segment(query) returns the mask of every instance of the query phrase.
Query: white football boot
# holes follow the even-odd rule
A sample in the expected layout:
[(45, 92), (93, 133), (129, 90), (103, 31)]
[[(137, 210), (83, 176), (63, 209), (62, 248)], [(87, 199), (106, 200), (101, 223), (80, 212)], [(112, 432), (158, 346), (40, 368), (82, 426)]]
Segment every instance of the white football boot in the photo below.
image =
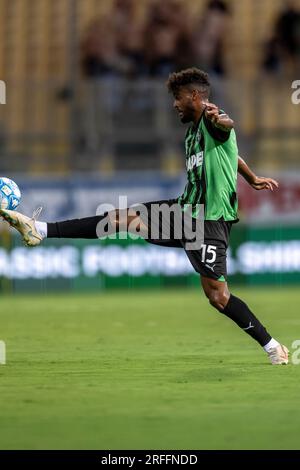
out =
[(273, 348), (267, 353), (269, 357), (271, 364), (276, 365), (284, 364), (288, 364), (288, 359), (289, 351), (286, 346), (279, 344), (277, 347)]
[(39, 208), (35, 210), (31, 218), (24, 215), (18, 212), (4, 209), (0, 209), (0, 217), (2, 217), (14, 228), (20, 233), (24, 241), (27, 246), (34, 246), (39, 245), (43, 238), (36, 229), (35, 222), (42, 210), (41, 206)]

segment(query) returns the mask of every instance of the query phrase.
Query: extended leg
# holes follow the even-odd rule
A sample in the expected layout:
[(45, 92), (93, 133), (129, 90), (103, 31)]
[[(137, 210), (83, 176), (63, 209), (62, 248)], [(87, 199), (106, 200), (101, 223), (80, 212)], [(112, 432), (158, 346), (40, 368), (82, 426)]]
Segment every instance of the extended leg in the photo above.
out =
[(147, 228), (136, 213), (130, 209), (112, 211), (102, 215), (79, 219), (70, 220), (53, 223), (37, 222), (33, 219), (23, 215), (15, 211), (0, 210), (0, 215), (13, 227), (20, 232), (25, 242), (29, 246), (34, 246), (39, 244), (44, 237), (53, 238), (77, 238), (94, 239), (106, 236), (121, 231), (132, 231), (137, 234), (137, 230), (142, 235), (147, 233)]

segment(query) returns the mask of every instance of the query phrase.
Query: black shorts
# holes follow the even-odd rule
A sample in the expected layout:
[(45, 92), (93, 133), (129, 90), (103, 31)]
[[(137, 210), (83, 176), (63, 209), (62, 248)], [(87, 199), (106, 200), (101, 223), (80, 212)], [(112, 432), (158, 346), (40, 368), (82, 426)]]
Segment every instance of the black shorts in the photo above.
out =
[[(165, 200), (149, 202), (133, 207), (139, 214), (143, 222), (148, 228), (148, 234), (145, 238), (147, 242), (161, 246), (170, 247), (183, 248), (196, 272), (203, 276), (216, 280), (225, 281), (227, 277), (227, 256), (226, 254), (228, 246), (231, 227), (233, 222), (224, 221), (224, 220), (213, 221), (205, 220), (200, 239), (201, 243), (195, 248), (191, 243), (192, 239), (183, 235), (178, 239), (178, 233), (174, 233), (178, 218), (182, 219), (183, 212), (181, 208), (177, 215), (172, 215), (167, 224), (162, 223), (161, 216), (157, 224), (157, 218), (153, 216), (153, 207), (159, 208), (163, 205), (172, 206), (178, 202), (174, 198), (172, 200)], [(195, 218), (190, 217), (191, 225), (195, 234), (198, 229)]]

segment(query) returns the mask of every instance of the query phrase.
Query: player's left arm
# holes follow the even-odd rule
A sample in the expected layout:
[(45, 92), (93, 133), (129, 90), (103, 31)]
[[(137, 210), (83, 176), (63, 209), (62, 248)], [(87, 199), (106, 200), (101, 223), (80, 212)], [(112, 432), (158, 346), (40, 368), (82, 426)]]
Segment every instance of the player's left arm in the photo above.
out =
[[(209, 132), (218, 140), (224, 142), (228, 139), (231, 130), (234, 126), (234, 122), (226, 113), (220, 112), (219, 108), (214, 103), (206, 103), (205, 114), (206, 119), (209, 125)], [(278, 182), (272, 178), (257, 176), (250, 168), (243, 159), (239, 155), (238, 160), (238, 171), (244, 178), (254, 189), (259, 190), (267, 189), (272, 191), (279, 186)]]
[(257, 190), (261, 190), (265, 189), (273, 191), (274, 189), (280, 187), (277, 181), (271, 178), (267, 177), (261, 177), (256, 175), (250, 168), (246, 163), (244, 159), (239, 156), (238, 159), (238, 171), (244, 178), (248, 182), (250, 186)]

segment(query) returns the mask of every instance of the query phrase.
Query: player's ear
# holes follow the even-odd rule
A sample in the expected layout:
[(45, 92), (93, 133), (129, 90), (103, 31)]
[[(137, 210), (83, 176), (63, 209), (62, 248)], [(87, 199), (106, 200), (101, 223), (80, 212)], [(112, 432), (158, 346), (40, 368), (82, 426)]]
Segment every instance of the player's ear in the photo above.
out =
[(192, 100), (195, 101), (199, 99), (200, 95), (199, 96), (199, 91), (194, 89), (193, 91), (192, 89)]

